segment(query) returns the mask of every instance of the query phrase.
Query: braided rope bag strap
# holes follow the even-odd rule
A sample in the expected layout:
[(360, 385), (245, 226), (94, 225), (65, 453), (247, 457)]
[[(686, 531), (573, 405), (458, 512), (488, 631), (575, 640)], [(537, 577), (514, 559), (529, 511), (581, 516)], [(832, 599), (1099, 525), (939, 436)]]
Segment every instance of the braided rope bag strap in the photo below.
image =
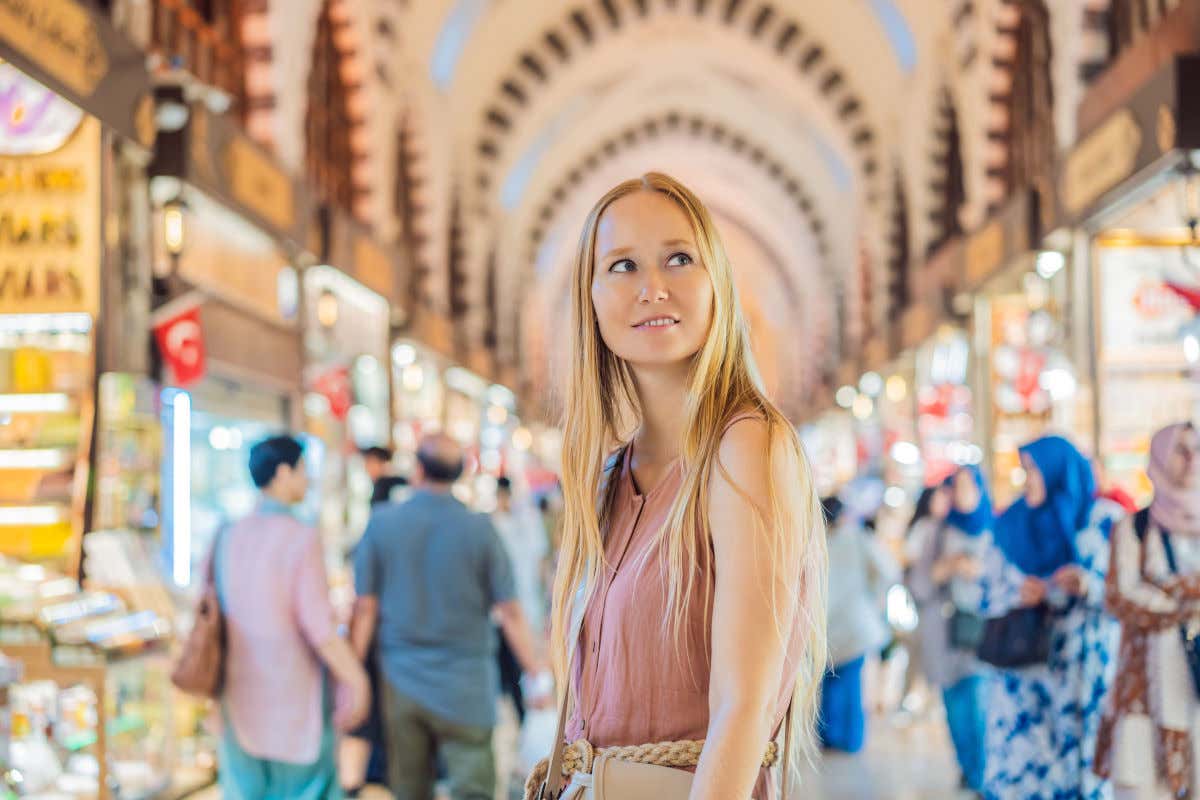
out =
[[(561, 772), (564, 777), (576, 773), (590, 774), (596, 759), (601, 756), (627, 762), (674, 768), (693, 768), (698, 766), (704, 745), (704, 740), (689, 740), (662, 742), (641, 745), (612, 747), (596, 750), (584, 739), (565, 746), (561, 751)], [(526, 781), (524, 800), (550, 800), (554, 796), (549, 794), (541, 795), (542, 787), (549, 782), (549, 759), (543, 759), (535, 767)], [(780, 750), (776, 742), (769, 742), (761, 763), (764, 768), (774, 767), (780, 760)], [(787, 756), (785, 752), (782, 758), (786, 764)]]

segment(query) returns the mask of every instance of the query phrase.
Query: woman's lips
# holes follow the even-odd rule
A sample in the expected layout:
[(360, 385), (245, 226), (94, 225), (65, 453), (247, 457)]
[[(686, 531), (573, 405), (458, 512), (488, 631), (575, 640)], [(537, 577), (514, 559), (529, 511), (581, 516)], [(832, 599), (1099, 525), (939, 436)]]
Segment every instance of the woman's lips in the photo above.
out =
[(671, 328), (680, 323), (679, 320), (672, 317), (663, 316), (649, 319), (636, 324), (633, 327), (640, 330), (663, 330)]

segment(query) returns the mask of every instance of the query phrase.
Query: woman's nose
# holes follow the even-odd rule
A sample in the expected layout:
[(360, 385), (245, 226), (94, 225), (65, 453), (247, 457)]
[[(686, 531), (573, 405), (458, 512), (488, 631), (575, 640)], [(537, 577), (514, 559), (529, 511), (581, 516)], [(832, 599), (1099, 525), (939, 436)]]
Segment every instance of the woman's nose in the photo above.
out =
[(644, 303), (665, 301), (668, 297), (668, 293), (665, 285), (660, 277), (650, 273), (642, 287), (638, 298), (639, 302), (644, 302)]

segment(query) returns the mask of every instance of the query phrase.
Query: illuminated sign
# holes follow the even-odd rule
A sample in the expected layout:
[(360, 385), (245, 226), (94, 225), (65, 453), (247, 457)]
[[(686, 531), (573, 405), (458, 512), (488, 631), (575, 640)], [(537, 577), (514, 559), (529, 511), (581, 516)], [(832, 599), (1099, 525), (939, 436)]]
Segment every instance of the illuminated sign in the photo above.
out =
[(71, 90), (85, 97), (92, 95), (109, 71), (109, 59), (93, 20), (87, 9), (73, 0), (0, 0), (0, 34), (26, 58), (35, 63)]
[(64, 146), (52, 153), (22, 156), (0, 155), (0, 313), (28, 313), (97, 312), (99, 267), (101, 255), (99, 202), (100, 126), (96, 119), (86, 118)]
[(78, 127), (83, 118), (83, 111), (6, 62), (0, 62), (0, 155), (38, 155), (52, 152), (62, 147)]

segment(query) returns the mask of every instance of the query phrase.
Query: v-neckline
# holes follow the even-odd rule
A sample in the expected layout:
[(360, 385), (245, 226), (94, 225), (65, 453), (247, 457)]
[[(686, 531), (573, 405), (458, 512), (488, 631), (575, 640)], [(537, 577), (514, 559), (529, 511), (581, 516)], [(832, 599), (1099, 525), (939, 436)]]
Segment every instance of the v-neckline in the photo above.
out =
[(667, 463), (661, 475), (649, 491), (643, 492), (635, 475), (632, 463), (635, 445), (633, 440), (631, 439), (626, 449), (625, 462), (625, 472), (629, 482), (632, 495), (636, 498), (644, 500), (658, 493), (666, 484), (678, 467), (680, 456), (676, 456)]

